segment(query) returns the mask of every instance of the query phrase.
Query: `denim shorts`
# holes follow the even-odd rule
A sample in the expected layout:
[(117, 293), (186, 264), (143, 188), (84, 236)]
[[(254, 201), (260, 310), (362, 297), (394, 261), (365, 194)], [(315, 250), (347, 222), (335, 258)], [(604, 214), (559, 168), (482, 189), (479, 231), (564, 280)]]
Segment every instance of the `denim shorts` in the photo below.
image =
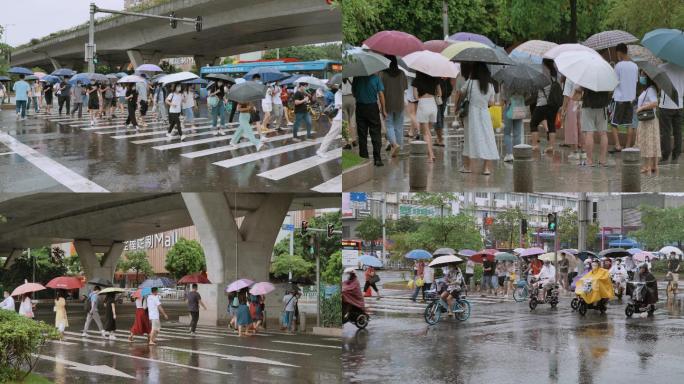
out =
[(194, 120), (194, 116), (193, 109), (191, 108), (185, 108), (187, 109), (183, 109), (183, 114), (187, 122), (191, 122)]

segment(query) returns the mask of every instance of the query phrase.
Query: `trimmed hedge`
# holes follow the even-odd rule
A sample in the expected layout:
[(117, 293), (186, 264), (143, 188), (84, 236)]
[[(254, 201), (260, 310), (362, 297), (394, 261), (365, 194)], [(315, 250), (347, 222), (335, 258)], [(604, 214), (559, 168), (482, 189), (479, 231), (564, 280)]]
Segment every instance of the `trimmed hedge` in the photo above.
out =
[(321, 315), (321, 325), (324, 327), (342, 327), (342, 309), (341, 294), (339, 290), (328, 298), (326, 298), (324, 294), (321, 294), (321, 307), (320, 311)]
[(39, 359), (33, 355), (39, 352), (48, 340), (59, 339), (59, 334), (54, 327), (43, 322), (30, 319), (8, 310), (0, 310), (0, 383), (16, 380), (21, 381), (29, 374)]

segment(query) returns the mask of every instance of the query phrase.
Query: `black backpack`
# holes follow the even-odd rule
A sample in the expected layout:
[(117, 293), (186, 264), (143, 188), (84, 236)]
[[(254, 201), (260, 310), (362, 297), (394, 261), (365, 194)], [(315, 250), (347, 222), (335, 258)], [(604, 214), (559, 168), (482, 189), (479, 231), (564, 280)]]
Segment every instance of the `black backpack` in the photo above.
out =
[(595, 92), (588, 89), (583, 90), (582, 104), (583, 108), (590, 108), (597, 109), (606, 108), (610, 104), (611, 100), (611, 92)]
[(547, 99), (547, 105), (548, 105), (554, 108), (560, 108), (563, 103), (563, 93), (560, 85), (558, 81), (553, 77), (552, 80), (550, 91), (548, 95), (544, 92), (545, 96)]

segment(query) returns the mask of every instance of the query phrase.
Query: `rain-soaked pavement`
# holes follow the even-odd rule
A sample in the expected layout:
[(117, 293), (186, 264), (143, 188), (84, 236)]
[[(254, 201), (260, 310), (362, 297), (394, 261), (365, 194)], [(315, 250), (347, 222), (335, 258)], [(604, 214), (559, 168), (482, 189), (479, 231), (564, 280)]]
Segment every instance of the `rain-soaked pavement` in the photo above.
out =
[[(608, 154), (608, 167), (588, 167), (579, 165), (579, 160), (567, 159), (572, 152), (569, 147), (558, 147), (554, 155), (541, 155), (536, 151), (532, 167), (535, 192), (618, 192), (622, 190), (621, 179), (621, 157), (620, 153)], [(473, 161), (472, 173), (468, 174), (458, 172), (462, 164), (463, 131), (450, 126), (445, 142), (445, 147), (433, 147), (436, 158), (435, 163), (427, 165), (428, 177), (426, 190), (436, 192), (463, 191), (481, 191), (502, 192), (511, 191), (513, 187), (513, 164), (501, 161), (495, 162), (492, 174), (488, 176), (482, 175), (482, 161)], [(353, 187), (344, 186), (344, 191), (370, 191), (405, 192), (410, 191), (408, 145), (405, 149), (404, 155), (396, 158), (390, 158), (385, 150), (386, 143), (383, 139), (383, 167), (374, 167), (374, 176), (370, 181)], [(641, 174), (641, 190), (645, 192), (681, 192), (684, 188), (684, 163), (667, 163), (659, 167), (659, 176)], [(496, 134), (497, 145), (503, 161), (504, 146), (502, 144), (503, 134)], [(595, 159), (598, 163), (598, 146), (595, 146)], [(547, 142), (543, 140), (540, 147), (543, 151)], [(405, 136), (403, 144), (407, 145), (409, 138)], [(530, 143), (530, 138), (527, 134), (525, 142)], [(369, 142), (369, 154), (372, 147)]]
[(91, 127), (85, 114), (81, 120), (57, 116), (55, 111), (51, 116), (31, 114), (26, 121), (18, 121), (13, 110), (1, 110), (0, 118), (0, 193), (51, 191), (112, 192), (135, 191), (196, 191), (227, 190), (256, 192), (341, 191), (341, 150), (333, 145), (327, 158), (320, 158), (315, 153), (330, 125), (324, 117), (314, 124), (314, 139), (300, 142), (292, 142), (292, 126), (286, 127), (283, 133), (271, 132), (263, 149), (257, 153), (252, 145), (243, 140), (236, 149), (227, 148), (229, 140), (236, 127), (236, 122), (228, 128), (227, 135), (215, 137), (212, 132), (210, 120), (204, 118), (197, 121), (197, 128), (192, 131), (185, 129), (186, 139), (182, 144), (177, 137), (168, 140), (165, 136), (167, 127), (148, 118), (149, 127), (138, 132), (124, 129), (124, 118), (120, 116), (111, 122), (104, 120)]
[[(87, 337), (80, 337), (85, 319), (82, 304), (68, 305), (69, 326), (63, 341), (49, 342), (39, 353), (41, 357), (34, 371), (58, 384), (95, 383), (149, 383), (153, 384), (174, 383), (341, 383), (343, 379), (340, 364), (342, 350), (339, 338), (317, 336), (301, 334), (290, 335), (271, 328), (254, 336), (240, 338), (226, 327), (198, 326), (197, 335), (188, 335), (188, 326), (177, 323), (179, 313), (185, 315), (183, 303), (163, 302), (164, 306), (169, 315), (170, 321), (162, 320), (162, 329), (156, 346), (148, 346), (142, 336), (129, 343), (127, 339), (129, 329), (133, 321), (134, 304), (129, 303), (117, 306), (117, 339), (113, 341), (101, 338), (94, 323)], [(53, 323), (54, 315), (47, 305), (39, 304), (38, 319)]]
[(468, 321), (444, 320), (434, 326), (427, 326), (420, 313), (425, 304), (412, 304), (406, 298), (406, 291), (393, 292), (386, 290), (382, 300), (369, 299), (373, 313), (367, 330), (358, 330), (353, 324), (345, 324), (343, 363), (345, 381), (364, 383), (389, 382), (416, 383), (638, 383), (678, 383), (684, 375), (684, 296), (669, 302), (661, 301), (653, 317), (635, 315), (630, 320), (624, 316), (625, 303), (612, 302), (605, 316), (591, 309), (584, 318), (570, 308), (570, 297), (564, 297), (556, 310), (542, 304), (532, 313), (526, 302), (517, 303), (509, 299), (471, 295), (472, 315)]

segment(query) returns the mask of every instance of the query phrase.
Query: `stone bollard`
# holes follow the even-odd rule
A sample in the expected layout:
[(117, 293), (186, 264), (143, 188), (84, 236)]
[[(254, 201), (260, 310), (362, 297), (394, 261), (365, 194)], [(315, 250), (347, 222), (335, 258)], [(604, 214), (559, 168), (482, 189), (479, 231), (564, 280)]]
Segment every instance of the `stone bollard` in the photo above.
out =
[(513, 180), (514, 184), (513, 189), (514, 192), (534, 192), (534, 181), (532, 173), (532, 146), (525, 144), (521, 144), (514, 146), (513, 151), (514, 160), (513, 165)]
[(622, 192), (641, 192), (640, 170), (641, 164), (640, 150), (637, 148), (627, 148), (622, 150), (621, 154), (622, 162)]
[(427, 143), (424, 141), (412, 141), (410, 144), (409, 173), (409, 180), (410, 190), (421, 190), (426, 188), (427, 184)]

